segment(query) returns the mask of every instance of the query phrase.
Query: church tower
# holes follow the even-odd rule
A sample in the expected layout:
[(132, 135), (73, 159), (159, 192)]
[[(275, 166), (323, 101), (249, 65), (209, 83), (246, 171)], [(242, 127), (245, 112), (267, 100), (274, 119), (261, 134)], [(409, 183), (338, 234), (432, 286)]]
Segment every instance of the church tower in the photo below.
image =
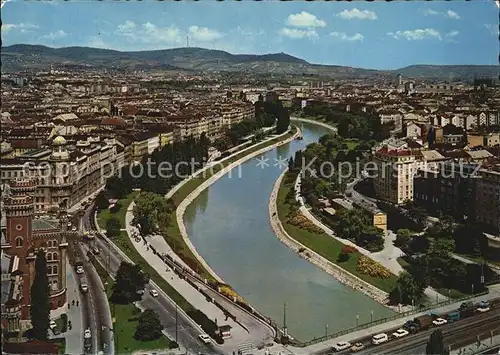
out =
[(30, 244), (30, 239), (33, 232), (32, 225), (34, 214), (34, 198), (36, 187), (35, 180), (27, 179), (12, 180), (9, 184), (9, 193), (5, 200), (6, 226), (6, 241), (11, 247), (11, 254), (17, 254), (15, 249), (25, 249), (24, 247)]

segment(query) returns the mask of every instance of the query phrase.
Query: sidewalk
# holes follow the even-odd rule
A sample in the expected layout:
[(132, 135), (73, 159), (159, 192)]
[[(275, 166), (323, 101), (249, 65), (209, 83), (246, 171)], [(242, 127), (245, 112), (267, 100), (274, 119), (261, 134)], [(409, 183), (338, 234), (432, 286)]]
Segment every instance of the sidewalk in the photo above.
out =
[[(158, 273), (167, 282), (189, 302), (194, 307), (198, 309), (202, 312), (210, 319), (217, 322), (219, 326), (227, 324), (231, 326), (231, 338), (225, 340), (223, 347), (233, 349), (239, 344), (247, 340), (248, 336), (248, 332), (237, 323), (230, 318), (226, 319), (224, 313), (214, 304), (210, 302), (195, 288), (186, 281), (178, 277), (176, 273), (171, 270), (148, 246), (143, 243), (142, 239), (137, 243), (132, 236), (137, 229), (131, 225), (133, 219), (132, 208), (127, 209), (125, 218), (127, 233), (136, 250)], [(162, 236), (154, 236), (154, 247), (158, 253), (166, 253), (174, 256), (174, 254)]]
[(78, 287), (79, 287), (77, 279), (72, 267), (67, 260), (66, 270), (67, 300), (68, 304), (71, 304), (73, 300), (77, 301), (78, 299), (80, 306), (78, 307), (72, 305), (68, 311), (67, 310), (68, 324), (70, 320), (72, 324), (72, 328), (63, 334), (66, 341), (66, 345), (65, 354), (81, 354), (83, 351), (83, 331), (84, 327), (83, 323), (82, 304)]

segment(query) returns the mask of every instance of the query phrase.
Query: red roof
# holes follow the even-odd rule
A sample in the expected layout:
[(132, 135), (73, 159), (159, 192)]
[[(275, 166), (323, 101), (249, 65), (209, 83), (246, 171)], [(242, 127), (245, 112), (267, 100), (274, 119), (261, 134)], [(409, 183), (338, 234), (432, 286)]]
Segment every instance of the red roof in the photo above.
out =
[(412, 155), (411, 151), (407, 150), (390, 150), (386, 147), (383, 147), (376, 152), (376, 153), (381, 155), (394, 156), (410, 156)]

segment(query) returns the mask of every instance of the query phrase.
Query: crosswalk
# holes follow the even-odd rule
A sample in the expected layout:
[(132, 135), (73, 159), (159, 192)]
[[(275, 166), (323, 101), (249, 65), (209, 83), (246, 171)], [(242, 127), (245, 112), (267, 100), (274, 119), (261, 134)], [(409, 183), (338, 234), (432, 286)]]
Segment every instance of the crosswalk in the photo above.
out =
[(254, 346), (252, 343), (248, 342), (241, 344), (238, 347), (238, 354), (242, 354), (241, 355), (250, 353)]

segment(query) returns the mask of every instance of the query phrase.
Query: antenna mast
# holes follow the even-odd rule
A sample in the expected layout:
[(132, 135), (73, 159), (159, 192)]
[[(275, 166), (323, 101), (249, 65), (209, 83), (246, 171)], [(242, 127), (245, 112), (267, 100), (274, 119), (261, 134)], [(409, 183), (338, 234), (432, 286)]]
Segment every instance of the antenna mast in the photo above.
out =
[(189, 36), (186, 36), (186, 47), (189, 48)]

